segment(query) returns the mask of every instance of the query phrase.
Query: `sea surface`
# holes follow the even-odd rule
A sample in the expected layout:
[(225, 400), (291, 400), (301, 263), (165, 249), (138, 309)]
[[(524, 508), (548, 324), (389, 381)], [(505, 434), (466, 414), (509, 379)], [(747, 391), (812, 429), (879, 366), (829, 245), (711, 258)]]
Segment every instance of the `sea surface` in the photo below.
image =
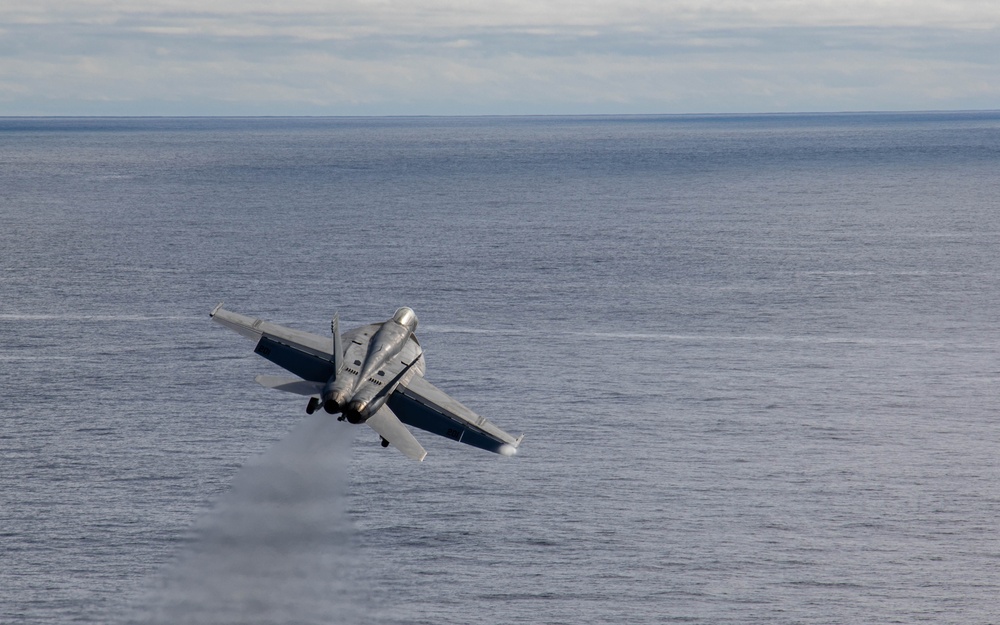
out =
[[(1000, 620), (1000, 112), (817, 115), (481, 118), (0, 119), (0, 623), (754, 624), (921, 623), (988, 624)], [(400, 305), (415, 308), (430, 381), (524, 441), (516, 458), (500, 457), (416, 430), (429, 455), (422, 464), (380, 446), (373, 431), (304, 413), (304, 399), (257, 387), (254, 375), (281, 371), (252, 353), (253, 344), (208, 319), (220, 300), (230, 309), (322, 335), (336, 311), (344, 328), (385, 319)]]

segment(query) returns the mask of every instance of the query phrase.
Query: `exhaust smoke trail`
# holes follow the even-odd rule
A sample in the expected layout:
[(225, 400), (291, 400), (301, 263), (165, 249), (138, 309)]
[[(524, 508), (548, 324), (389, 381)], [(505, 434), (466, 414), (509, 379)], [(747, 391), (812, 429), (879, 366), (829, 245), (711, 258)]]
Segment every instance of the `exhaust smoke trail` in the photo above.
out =
[(362, 621), (366, 606), (357, 586), (358, 568), (351, 544), (351, 527), (345, 513), (346, 468), (354, 429), (319, 414), (310, 417), (263, 455), (248, 462), (236, 476), (232, 488), (194, 529), (194, 539), (181, 557), (127, 616), (127, 622), (144, 623), (224, 624), (350, 623)]

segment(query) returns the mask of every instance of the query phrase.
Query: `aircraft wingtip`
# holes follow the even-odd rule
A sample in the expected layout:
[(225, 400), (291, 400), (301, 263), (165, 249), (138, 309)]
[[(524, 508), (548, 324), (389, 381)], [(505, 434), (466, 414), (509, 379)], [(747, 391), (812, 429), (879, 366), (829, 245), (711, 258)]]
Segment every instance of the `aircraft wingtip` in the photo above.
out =
[(213, 309), (210, 313), (210, 317), (214, 317), (217, 313), (222, 307), (224, 302), (219, 302)]

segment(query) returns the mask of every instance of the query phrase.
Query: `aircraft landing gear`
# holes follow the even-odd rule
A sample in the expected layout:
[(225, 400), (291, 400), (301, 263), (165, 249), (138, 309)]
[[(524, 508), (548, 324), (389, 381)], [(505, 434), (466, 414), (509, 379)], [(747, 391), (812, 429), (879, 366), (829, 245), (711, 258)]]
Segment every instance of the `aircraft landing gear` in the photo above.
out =
[(306, 407), (306, 411), (309, 415), (313, 414), (320, 405), (320, 400), (314, 397), (311, 397)]
[(381, 439), (381, 445), (383, 448), (387, 448), (389, 445), (389, 441), (384, 438), (380, 437)]

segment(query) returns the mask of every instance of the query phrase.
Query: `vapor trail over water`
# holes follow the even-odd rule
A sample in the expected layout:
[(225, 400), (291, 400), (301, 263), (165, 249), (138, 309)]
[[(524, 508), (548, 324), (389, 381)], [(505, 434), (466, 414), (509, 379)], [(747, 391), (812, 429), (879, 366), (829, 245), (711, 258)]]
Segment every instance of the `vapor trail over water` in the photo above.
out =
[(247, 463), (234, 480), (233, 487), (194, 529), (192, 541), (178, 562), (169, 569), (124, 620), (131, 623), (223, 623), (262, 624), (359, 622), (363, 603), (350, 587), (356, 567), (352, 560), (351, 529), (344, 510), (347, 459), (353, 430), (324, 415), (313, 415), (265, 454)]

